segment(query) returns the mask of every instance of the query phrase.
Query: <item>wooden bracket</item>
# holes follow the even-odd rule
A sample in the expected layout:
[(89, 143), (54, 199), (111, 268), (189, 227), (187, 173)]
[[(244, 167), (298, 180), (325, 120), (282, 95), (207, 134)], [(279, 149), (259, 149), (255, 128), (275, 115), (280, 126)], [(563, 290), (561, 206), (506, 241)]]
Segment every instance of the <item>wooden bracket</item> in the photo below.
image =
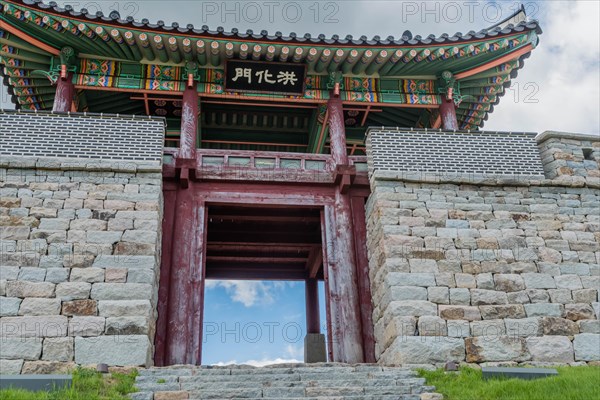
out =
[(179, 178), (181, 188), (189, 188), (189, 181), (195, 179), (196, 160), (194, 159), (176, 158), (175, 161), (176, 174)]
[(188, 172), (191, 171), (187, 168), (182, 168), (179, 172), (179, 174), (180, 186), (186, 190), (189, 186), (189, 178), (190, 173)]
[(344, 194), (348, 193), (348, 192), (356, 177), (356, 167), (353, 165), (337, 165), (335, 172), (335, 184), (338, 186), (341, 193)]

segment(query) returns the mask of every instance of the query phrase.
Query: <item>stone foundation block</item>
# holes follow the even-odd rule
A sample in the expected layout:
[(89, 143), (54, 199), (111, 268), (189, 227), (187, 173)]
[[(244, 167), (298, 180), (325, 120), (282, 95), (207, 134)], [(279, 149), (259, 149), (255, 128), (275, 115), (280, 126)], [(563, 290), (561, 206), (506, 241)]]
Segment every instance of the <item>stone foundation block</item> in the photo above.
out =
[(59, 315), (61, 308), (61, 303), (60, 299), (34, 298), (27, 298), (23, 300), (19, 309), (19, 315), (33, 316), (54, 315)]
[(543, 362), (550, 362), (569, 363), (574, 361), (574, 356), (573, 345), (567, 336), (544, 336), (542, 337), (531, 337), (526, 339), (527, 348), (532, 357), (532, 361)]
[(465, 339), (466, 353), (466, 361), (478, 363), (492, 361), (515, 361), (519, 362), (531, 359), (531, 356), (527, 349), (524, 338), (514, 338), (507, 336), (499, 336), (495, 338), (475, 337)]
[(48, 338), (44, 339), (43, 345), (42, 360), (47, 361), (60, 361), (64, 362), (73, 361), (74, 347), (74, 342), (73, 338), (69, 337), (63, 338)]
[(138, 335), (120, 336), (104, 336), (89, 338), (75, 337), (75, 362), (79, 364), (92, 364), (105, 363), (109, 365), (128, 366), (134, 366), (145, 365), (150, 361), (152, 347), (148, 338), (146, 335)]
[(600, 360), (600, 334), (583, 333), (581, 334), (575, 335), (573, 342), (573, 346), (575, 354), (575, 361), (596, 361)]
[(0, 375), (16, 375), (20, 374), (24, 361), (22, 360), (14, 360), (0, 359)]
[(4, 359), (23, 360), (35, 360), (39, 359), (42, 353), (42, 338), (4, 338), (3, 336), (0, 340), (0, 358)]
[(382, 361), (386, 364), (422, 364), (443, 363), (449, 361), (459, 361), (464, 359), (465, 355), (465, 345), (464, 340), (459, 338), (415, 336), (398, 337), (382, 356)]

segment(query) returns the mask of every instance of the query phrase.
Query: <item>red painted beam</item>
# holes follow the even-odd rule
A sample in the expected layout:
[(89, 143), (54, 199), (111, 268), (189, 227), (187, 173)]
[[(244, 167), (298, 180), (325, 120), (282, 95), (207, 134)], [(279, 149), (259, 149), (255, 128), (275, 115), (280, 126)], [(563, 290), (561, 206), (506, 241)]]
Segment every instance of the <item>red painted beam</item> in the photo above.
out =
[(306, 273), (303, 269), (277, 270), (270, 271), (249, 269), (241, 267), (237, 268), (232, 267), (228, 268), (214, 268), (209, 266), (206, 271), (206, 279), (231, 280), (263, 280), (268, 281), (272, 280), (303, 281), (307, 278)]
[(532, 44), (527, 44), (527, 45), (517, 50), (507, 54), (497, 59), (491, 61), (485, 64), (470, 70), (455, 74), (455, 78), (459, 80), (469, 77), (488, 70), (502, 64), (515, 59), (519, 57), (532, 51), (534, 47)]
[(68, 72), (65, 78), (58, 78), (55, 96), (53, 106), (53, 112), (67, 112), (71, 111), (72, 103), (73, 103), (75, 90), (72, 82), (73, 76), (73, 72)]
[(320, 324), (319, 298), (318, 287), (318, 281), (315, 279), (307, 279), (305, 283), (305, 296), (306, 312), (306, 316), (307, 334), (316, 334), (321, 333)]
[(256, 257), (234, 256), (217, 256), (207, 255), (207, 262), (212, 262), (216, 263), (223, 262), (231, 262), (238, 263), (242, 265), (248, 265), (249, 269), (252, 265), (250, 264), (275, 264), (275, 265), (283, 263), (295, 263), (305, 265), (306, 263), (306, 258), (302, 257), (271, 257), (267, 256), (263, 257)]
[(320, 222), (319, 217), (299, 216), (283, 216), (261, 215), (244, 215), (222, 214), (211, 214), (210, 217), (216, 219), (243, 221), (273, 222), (276, 223), (295, 223)]
[(254, 243), (248, 242), (208, 242), (207, 244), (208, 250), (215, 251), (228, 251), (232, 250), (241, 251), (246, 251), (263, 250), (268, 249), (269, 252), (296, 252), (309, 251), (315, 247), (315, 245), (310, 243), (295, 243), (291, 244), (287, 243), (272, 243), (258, 242)]

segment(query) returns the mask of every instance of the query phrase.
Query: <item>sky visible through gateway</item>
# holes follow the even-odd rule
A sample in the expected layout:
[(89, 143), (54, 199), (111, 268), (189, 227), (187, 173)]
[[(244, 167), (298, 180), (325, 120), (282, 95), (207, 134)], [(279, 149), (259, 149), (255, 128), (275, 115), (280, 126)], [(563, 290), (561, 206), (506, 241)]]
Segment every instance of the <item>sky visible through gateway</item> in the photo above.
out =
[[(202, 363), (225, 365), (235, 363), (244, 363), (259, 366), (283, 362), (302, 362), (304, 339), (306, 333), (305, 290), (304, 282), (222, 281), (209, 280), (206, 284)], [(320, 312), (322, 333), (326, 334), (326, 317), (324, 299), (324, 286), (322, 281), (319, 285)]]

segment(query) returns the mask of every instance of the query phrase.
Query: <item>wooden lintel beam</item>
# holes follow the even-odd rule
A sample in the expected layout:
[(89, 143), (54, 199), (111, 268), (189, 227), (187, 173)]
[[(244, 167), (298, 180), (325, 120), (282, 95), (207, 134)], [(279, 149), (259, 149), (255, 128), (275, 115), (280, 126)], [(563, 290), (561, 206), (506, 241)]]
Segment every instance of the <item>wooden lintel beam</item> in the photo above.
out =
[(256, 247), (263, 248), (268, 248), (274, 251), (284, 251), (288, 250), (295, 251), (299, 249), (304, 250), (308, 250), (312, 249), (315, 245), (311, 243), (299, 243), (291, 244), (287, 243), (249, 242), (233, 242), (214, 241), (206, 243), (208, 246), (217, 250), (220, 249), (227, 249), (234, 245), (237, 248), (244, 249), (242, 248), (255, 249)]
[(300, 223), (309, 222), (320, 222), (320, 217), (298, 216), (280, 216), (258, 215), (246, 215), (224, 214), (211, 214), (209, 218), (218, 219), (222, 219), (240, 221), (249, 221), (272, 222), (302, 222)]
[(247, 269), (238, 269), (232, 270), (207, 267), (205, 279), (232, 280), (259, 280), (264, 281), (275, 280), (282, 281), (280, 280), (293, 281), (304, 281), (306, 278), (306, 272), (298, 270), (294, 271), (267, 271)]
[(274, 264), (299, 263), (304, 264), (307, 258), (301, 257), (275, 257), (267, 256), (263, 257), (225, 256), (216, 256), (208, 255), (207, 258), (207, 262), (222, 263), (239, 263), (244, 265), (247, 264)]

